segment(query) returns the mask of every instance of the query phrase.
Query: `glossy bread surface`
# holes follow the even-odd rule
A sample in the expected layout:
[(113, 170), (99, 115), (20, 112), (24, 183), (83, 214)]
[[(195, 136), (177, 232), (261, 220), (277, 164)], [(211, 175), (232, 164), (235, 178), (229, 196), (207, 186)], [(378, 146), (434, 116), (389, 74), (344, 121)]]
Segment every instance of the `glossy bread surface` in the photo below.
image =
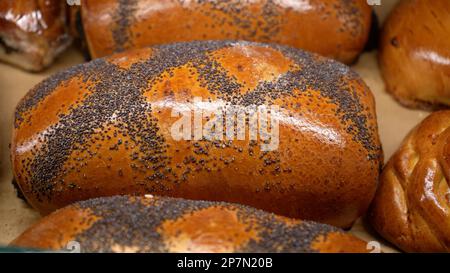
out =
[(431, 109), (446, 107), (450, 106), (450, 0), (413, 0), (411, 1), (401, 1), (391, 14), (385, 23), (381, 40), (379, 58), (381, 70), (386, 83), (387, 90), (401, 103), (409, 107)]
[(51, 64), (56, 56), (64, 50), (71, 42), (66, 24), (66, 10), (65, 1), (55, 0), (2, 0), (0, 3), (0, 61), (4, 61), (32, 71), (39, 71)]
[(306, 1), (268, 0), (245, 1), (233, 0), (220, 1), (152, 0), (84, 0), (81, 5), (85, 34), (93, 58), (102, 57), (122, 50), (152, 45), (199, 40), (243, 40), (283, 44), (307, 50), (347, 63), (353, 62), (363, 49), (368, 37), (371, 24), (371, 9), (364, 0), (310, 0)]
[(377, 231), (385, 238), (407, 252), (450, 252), (450, 246), (450, 111), (440, 111), (432, 114), (410, 133), (400, 148), (387, 164), (382, 173), (380, 185), (370, 212), (370, 220)]
[[(225, 201), (249, 205), (287, 216), (318, 221), (344, 227), (348, 227), (365, 212), (375, 192), (382, 156), (378, 134), (373, 96), (362, 80), (345, 65), (292, 48), (254, 43), (217, 41), (175, 44), (138, 50), (80, 65), (59, 73), (42, 82), (29, 92), (17, 107), (11, 150), (15, 177), (19, 186), (30, 203), (41, 212), (46, 213), (76, 201), (100, 196), (130, 193), (148, 193), (193, 199)], [(230, 140), (226, 138), (219, 140), (177, 140), (172, 133), (173, 126), (180, 118), (173, 115), (173, 111), (183, 109), (207, 109), (224, 103), (234, 106), (271, 105), (280, 107), (275, 113), (279, 121), (279, 144), (274, 150), (266, 151), (261, 149), (264, 140)], [(195, 97), (201, 98), (204, 102), (196, 104)]]
[(315, 252), (330, 253), (353, 252), (367, 252), (367, 243), (334, 227), (317, 223), (290, 219), (240, 205), (223, 203), (152, 197), (135, 197), (117, 196), (83, 201), (57, 211), (44, 218), (17, 238), (11, 245), (39, 249), (66, 250), (71, 246), (70, 242), (78, 242), (80, 252), (193, 252), (197, 253), (252, 252)]

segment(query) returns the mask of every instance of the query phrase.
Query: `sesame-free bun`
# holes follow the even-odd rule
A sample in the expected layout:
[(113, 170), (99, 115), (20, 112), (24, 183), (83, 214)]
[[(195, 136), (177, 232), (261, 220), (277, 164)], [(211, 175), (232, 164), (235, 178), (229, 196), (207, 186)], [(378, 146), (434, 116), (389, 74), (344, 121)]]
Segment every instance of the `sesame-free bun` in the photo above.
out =
[(35, 72), (40, 71), (52, 64), (55, 58), (69, 46), (72, 40), (69, 34), (69, 30), (66, 24), (66, 5), (65, 1), (57, 0), (2, 0), (0, 3), (0, 61), (12, 64), (27, 70)]
[[(361, 78), (348, 67), (335, 61), (288, 47), (247, 42), (215, 41), (173, 44), (131, 51), (77, 66), (53, 75), (33, 88), (21, 101), (17, 107), (11, 149), (14, 174), (18, 185), (31, 205), (45, 214), (76, 201), (97, 197), (131, 193), (160, 195), (205, 200), (233, 202), (252, 206), (286, 216), (317, 221), (347, 228), (365, 212), (375, 192), (382, 158), (373, 96)], [(177, 139), (171, 131), (180, 118), (173, 110), (222, 108), (224, 104), (237, 107), (257, 105), (278, 106), (273, 112), (279, 122), (278, 145), (271, 150), (265, 150), (262, 145), (267, 143), (260, 137), (255, 140), (224, 137), (220, 139)], [(196, 97), (204, 101), (198, 105), (195, 101)]]
[(320, 252), (324, 253), (367, 252), (367, 243), (336, 228), (323, 224), (286, 218), (245, 206), (218, 202), (194, 201), (168, 198), (115, 196), (95, 199), (79, 202), (54, 212), (27, 230), (10, 244), (14, 246), (50, 250), (68, 250), (75, 245), (80, 252), (214, 252), (296, 252)]
[(82, 0), (81, 7), (84, 32), (92, 58), (98, 58), (120, 51), (168, 43), (201, 40), (221, 40), (228, 39), (283, 44), (310, 51), (347, 63), (353, 62), (363, 49), (368, 39), (371, 25), (372, 10), (365, 0), (355, 0), (347, 1), (339, 0), (281, 1), (263, 0), (241, 1), (215, 1), (137, 0), (130, 1), (118, 0)]
[(385, 23), (383, 28), (379, 53), (379, 63), (386, 85), (387, 91), (402, 104), (408, 107), (428, 109), (448, 108), (450, 104), (450, 0), (410, 0), (400, 1)]
[(380, 185), (370, 211), (369, 218), (374, 228), (385, 238), (403, 250), (409, 252), (450, 252), (450, 188), (449, 184), (450, 174), (450, 111), (439, 111), (430, 115), (414, 129), (408, 135), (401, 146), (388, 162), (383, 171), (380, 181)]

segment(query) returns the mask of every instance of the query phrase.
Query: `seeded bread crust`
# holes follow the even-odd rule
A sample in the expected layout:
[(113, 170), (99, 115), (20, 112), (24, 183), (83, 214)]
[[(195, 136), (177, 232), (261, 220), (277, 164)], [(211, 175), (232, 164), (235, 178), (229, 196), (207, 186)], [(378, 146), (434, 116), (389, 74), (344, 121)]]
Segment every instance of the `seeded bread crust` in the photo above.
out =
[[(365, 212), (375, 192), (382, 156), (378, 134), (373, 96), (362, 80), (345, 65), (319, 56), (283, 46), (231, 41), (213, 41), (175, 44), (137, 50), (90, 62), (59, 73), (42, 82), (29, 92), (17, 107), (11, 150), (14, 172), (17, 183), (31, 205), (44, 214), (76, 201), (102, 196), (132, 193), (161, 195), (194, 199), (241, 203), (287, 216), (318, 221), (342, 227), (348, 227)], [(213, 104), (221, 101), (233, 106), (274, 105), (280, 106), (279, 141), (277, 149), (270, 151), (261, 151), (262, 140), (174, 140), (170, 128), (180, 118), (171, 116), (176, 105), (187, 106), (193, 102), (195, 96)]]
[(367, 243), (334, 227), (317, 223), (290, 219), (240, 205), (217, 202), (195, 201), (168, 198), (115, 196), (115, 197), (101, 198), (80, 202), (54, 212), (26, 231), (14, 241), (10, 245), (38, 249), (65, 250), (71, 241), (79, 242), (80, 252), (253, 252), (320, 252), (324, 253), (335, 252), (367, 252)]
[(225, 1), (197, 0), (193, 1), (175, 0), (84, 0), (81, 5), (84, 29), (92, 57), (97, 58), (128, 49), (138, 48), (168, 43), (201, 40), (244, 40), (258, 42), (283, 44), (311, 51), (347, 63), (352, 63), (363, 49), (368, 39), (371, 25), (371, 8), (365, 0), (311, 0), (306, 3), (299, 1), (284, 1), (262, 0), (243, 1), (233, 0)]

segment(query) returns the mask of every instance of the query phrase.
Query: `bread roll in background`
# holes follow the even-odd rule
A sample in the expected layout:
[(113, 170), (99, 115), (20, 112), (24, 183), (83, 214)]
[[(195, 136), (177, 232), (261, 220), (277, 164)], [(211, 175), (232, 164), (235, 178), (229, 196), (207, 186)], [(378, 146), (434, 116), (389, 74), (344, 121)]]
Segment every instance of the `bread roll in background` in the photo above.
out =
[(138, 0), (106, 0), (102, 1), (82, 0), (81, 3), (83, 27), (92, 58), (102, 57), (120, 51), (153, 45), (200, 40), (243, 40), (284, 44), (318, 53), (345, 63), (352, 63), (362, 51), (368, 39), (371, 23), (372, 10), (365, 0), (332, 0), (290, 1), (280, 0), (270, 1), (266, 0), (246, 1), (231, 0), (225, 1)]
[(382, 73), (385, 80), (387, 89), (399, 102), (408, 107), (429, 109), (446, 108), (450, 106), (450, 0), (415, 0), (413, 1), (400, 1), (384, 24), (379, 52), (379, 61)]
[(371, 208), (369, 218), (374, 228), (385, 238), (396, 245), (401, 249), (408, 252), (450, 252), (450, 188), (449, 184), (450, 178), (450, 111), (439, 111), (430, 115), (410, 133), (401, 146), (385, 167), (382, 174), (379, 188)]
[(38, 249), (67, 250), (75, 241), (80, 252), (209, 252), (215, 253), (232, 252), (271, 252), (313, 252), (330, 253), (367, 252), (367, 243), (334, 227), (317, 223), (290, 219), (240, 205), (232, 204), (167, 198), (115, 196), (88, 200), (74, 204), (50, 214), (31, 227), (10, 244), (14, 246)]
[[(366, 211), (375, 192), (380, 168), (383, 159), (377, 126), (374, 99), (369, 89), (357, 74), (348, 67), (335, 61), (288, 47), (247, 42), (227, 41), (212, 41), (174, 44), (131, 51), (77, 66), (52, 76), (35, 87), (21, 101), (17, 107), (11, 150), (14, 173), (17, 183), (31, 205), (44, 214), (76, 201), (95, 197), (131, 193), (148, 193), (193, 199), (234, 202), (301, 219), (308, 219), (343, 227), (350, 227), (354, 221)], [(225, 106), (243, 107), (260, 105), (280, 107), (273, 112), (279, 123), (278, 137), (272, 137), (270, 143), (279, 143), (268, 151), (261, 146), (268, 143), (260, 137), (251, 141), (247, 133), (244, 139), (222, 137), (222, 139), (190, 138), (195, 123), (189, 132), (188, 140), (175, 138), (172, 130), (181, 117), (172, 112), (190, 110), (223, 111)], [(248, 118), (243, 129), (249, 132)], [(207, 121), (203, 116), (204, 128)], [(197, 103), (195, 97), (203, 101)]]
[(66, 5), (65, 1), (57, 0), (2, 0), (0, 3), (0, 61), (9, 63), (30, 71), (39, 71), (49, 66), (57, 56), (69, 46), (72, 40), (69, 34), (66, 15)]

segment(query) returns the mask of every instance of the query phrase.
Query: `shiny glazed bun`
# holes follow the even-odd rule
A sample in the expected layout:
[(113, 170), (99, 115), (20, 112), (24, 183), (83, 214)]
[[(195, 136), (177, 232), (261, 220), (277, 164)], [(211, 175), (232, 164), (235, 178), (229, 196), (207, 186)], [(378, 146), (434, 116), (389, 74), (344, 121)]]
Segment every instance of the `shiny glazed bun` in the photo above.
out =
[(402, 250), (410, 252), (450, 252), (450, 246), (450, 111), (440, 111), (432, 114), (427, 118), (410, 133), (394, 156), (390, 160), (384, 169), (381, 178), (381, 183), (372, 206), (369, 219), (376, 230), (385, 238), (396, 245)]
[[(48, 78), (30, 91), (17, 107), (11, 150), (14, 172), (17, 183), (31, 205), (44, 214), (76, 201), (102, 196), (132, 193), (161, 195), (191, 199), (233, 202), (252, 206), (286, 216), (317, 221), (347, 228), (365, 212), (376, 190), (382, 155), (378, 134), (373, 95), (359, 76), (343, 64), (295, 49), (280, 46), (246, 42), (215, 41), (174, 44), (132, 51), (77, 66)], [(196, 128), (207, 127), (207, 112), (212, 111), (216, 116), (229, 106), (244, 109), (262, 106), (273, 109), (274, 129), (253, 139), (249, 138), (250, 117), (242, 118), (247, 133), (243, 139), (225, 136), (227, 124), (217, 138), (197, 137)], [(189, 112), (187, 137), (174, 137), (173, 130), (179, 124), (182, 111)], [(265, 149), (265, 145), (273, 145), (273, 149)]]
[(81, 4), (84, 32), (92, 57), (97, 58), (127, 49), (177, 42), (185, 42), (197, 40), (219, 40), (230, 39), (283, 44), (311, 51), (347, 63), (353, 62), (363, 49), (368, 39), (371, 25), (371, 8), (365, 0), (315, 0), (305, 1), (263, 0), (241, 1), (237, 0), (217, 1), (208, 0), (204, 1), (154, 0), (83, 0)]
[(167, 198), (118, 196), (88, 200), (80, 202), (54, 212), (30, 228), (10, 244), (15, 246), (39, 249), (64, 250), (74, 242), (79, 243), (80, 252), (285, 252), (320, 252), (324, 253), (347, 252), (367, 252), (365, 242), (336, 228), (327, 225), (297, 220), (293, 220), (244, 206), (232, 204)]
[(401, 1), (391, 14), (385, 23), (381, 39), (379, 61), (382, 73), (386, 83), (387, 90), (401, 103), (409, 107), (431, 109), (446, 107), (450, 106), (450, 0), (415, 0), (413, 1)]
[(72, 39), (69, 35), (68, 27), (66, 25), (66, 6), (65, 1), (57, 0), (0, 0), (0, 61), (10, 63), (30, 71), (39, 71), (50, 65), (59, 54), (70, 45)]

